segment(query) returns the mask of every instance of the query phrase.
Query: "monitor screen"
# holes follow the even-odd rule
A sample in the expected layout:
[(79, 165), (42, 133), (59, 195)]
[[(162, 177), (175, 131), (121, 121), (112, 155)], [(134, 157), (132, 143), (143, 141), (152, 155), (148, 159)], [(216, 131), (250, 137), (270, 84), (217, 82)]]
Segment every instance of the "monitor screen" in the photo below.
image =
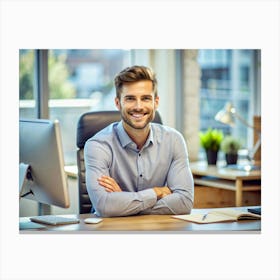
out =
[(25, 198), (35, 200), (41, 203), (67, 208), (70, 206), (67, 181), (66, 174), (64, 168), (64, 160), (59, 122), (55, 121), (39, 119), (20, 119), (19, 126), (19, 148), (20, 154), (19, 158), (20, 176), (22, 175), (21, 169), (22, 165), (27, 167), (23, 182), (20, 181), (20, 198)]

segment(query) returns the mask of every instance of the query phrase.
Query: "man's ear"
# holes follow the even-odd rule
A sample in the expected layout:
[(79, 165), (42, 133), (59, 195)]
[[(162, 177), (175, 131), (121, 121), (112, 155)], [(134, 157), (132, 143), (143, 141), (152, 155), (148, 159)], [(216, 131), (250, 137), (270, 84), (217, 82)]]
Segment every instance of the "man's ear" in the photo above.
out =
[(115, 97), (115, 106), (116, 106), (119, 111), (121, 107), (120, 105), (120, 101), (118, 97)]
[(159, 105), (159, 96), (156, 96), (155, 99), (155, 110), (157, 110)]

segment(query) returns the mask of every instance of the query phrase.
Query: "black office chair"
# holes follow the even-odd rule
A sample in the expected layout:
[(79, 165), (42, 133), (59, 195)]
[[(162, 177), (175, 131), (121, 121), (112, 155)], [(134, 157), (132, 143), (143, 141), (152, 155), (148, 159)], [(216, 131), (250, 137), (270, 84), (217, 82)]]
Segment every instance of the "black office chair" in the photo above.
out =
[[(78, 148), (77, 153), (78, 180), (79, 190), (79, 208), (80, 214), (85, 213), (90, 213), (92, 209), (92, 205), (86, 188), (85, 175), (84, 150), (84, 146), (87, 140), (94, 135), (99, 131), (114, 122), (120, 121), (121, 117), (119, 111), (99, 111), (97, 112), (88, 112), (83, 114), (79, 119), (77, 126), (76, 144)], [(159, 113), (156, 111), (155, 117), (153, 122), (163, 124)]]

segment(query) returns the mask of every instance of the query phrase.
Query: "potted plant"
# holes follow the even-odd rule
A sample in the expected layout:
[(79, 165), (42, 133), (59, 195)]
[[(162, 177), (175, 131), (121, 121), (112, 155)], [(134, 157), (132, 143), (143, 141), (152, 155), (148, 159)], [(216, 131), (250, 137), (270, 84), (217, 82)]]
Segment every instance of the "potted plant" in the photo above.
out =
[(236, 164), (238, 159), (238, 151), (242, 146), (240, 141), (234, 137), (230, 135), (226, 135), (228, 136), (225, 136), (221, 144), (221, 149), (225, 154), (226, 163), (229, 164)]
[(220, 150), (220, 146), (222, 141), (224, 137), (223, 132), (220, 130), (209, 128), (208, 129), (208, 130), (204, 132), (199, 132), (200, 143), (201, 145), (204, 149), (206, 153), (207, 159), (208, 164), (216, 164), (217, 160), (218, 152)]

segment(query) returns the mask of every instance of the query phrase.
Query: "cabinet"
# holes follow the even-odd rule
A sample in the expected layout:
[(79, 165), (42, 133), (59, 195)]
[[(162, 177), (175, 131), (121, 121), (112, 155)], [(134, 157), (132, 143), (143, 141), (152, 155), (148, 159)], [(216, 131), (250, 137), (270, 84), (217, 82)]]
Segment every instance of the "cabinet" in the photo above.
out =
[[(238, 207), (248, 205), (261, 205), (261, 170), (246, 171), (236, 170), (216, 165), (209, 165), (205, 162), (191, 162), (190, 167), (194, 178), (195, 188), (195, 206), (207, 207), (203, 201), (203, 200), (211, 198), (213, 200), (213, 207), (217, 207), (232, 206), (230, 205), (217, 205), (219, 200), (230, 204), (232, 194), (234, 197), (234, 206)], [(247, 197), (246, 201), (243, 200)], [(246, 194), (250, 194), (250, 196)]]

